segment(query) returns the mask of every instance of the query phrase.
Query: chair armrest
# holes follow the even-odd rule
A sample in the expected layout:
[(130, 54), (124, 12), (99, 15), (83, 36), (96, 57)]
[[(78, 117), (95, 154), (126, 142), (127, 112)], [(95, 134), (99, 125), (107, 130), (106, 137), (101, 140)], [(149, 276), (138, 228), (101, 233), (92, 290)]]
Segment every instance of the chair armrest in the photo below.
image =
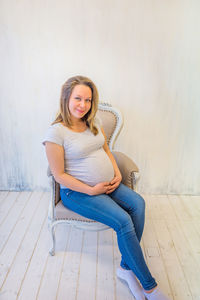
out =
[(139, 170), (137, 166), (133, 161), (133, 160), (123, 153), (121, 152), (116, 151), (112, 151), (112, 153), (116, 161), (122, 176), (122, 183), (123, 183), (132, 189), (135, 189), (136, 181), (135, 175), (134, 174), (135, 172), (139, 172)]
[(52, 173), (51, 172), (50, 168), (48, 165), (47, 172), (47, 176), (49, 177), (50, 187), (51, 185), (52, 198), (52, 202), (56, 204), (55, 205), (60, 201), (60, 187), (59, 183), (56, 182), (54, 177)]

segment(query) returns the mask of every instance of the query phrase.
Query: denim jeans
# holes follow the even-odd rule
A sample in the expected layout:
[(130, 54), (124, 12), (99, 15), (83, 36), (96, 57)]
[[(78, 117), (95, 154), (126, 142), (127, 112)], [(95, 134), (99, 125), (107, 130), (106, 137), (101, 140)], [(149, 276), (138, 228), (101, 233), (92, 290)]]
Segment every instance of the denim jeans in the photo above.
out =
[(145, 207), (144, 199), (138, 194), (123, 184), (121, 183), (116, 190), (109, 194), (103, 194), (92, 196), (87, 194), (74, 191), (67, 188), (65, 189), (60, 189), (60, 194), (63, 205), (73, 211), (81, 215), (105, 224), (114, 229), (117, 235), (118, 246), (122, 256), (120, 265), (126, 269), (131, 269), (139, 280), (145, 290), (149, 290), (155, 287), (157, 284), (151, 274), (147, 266), (140, 246), (140, 242), (144, 227)]

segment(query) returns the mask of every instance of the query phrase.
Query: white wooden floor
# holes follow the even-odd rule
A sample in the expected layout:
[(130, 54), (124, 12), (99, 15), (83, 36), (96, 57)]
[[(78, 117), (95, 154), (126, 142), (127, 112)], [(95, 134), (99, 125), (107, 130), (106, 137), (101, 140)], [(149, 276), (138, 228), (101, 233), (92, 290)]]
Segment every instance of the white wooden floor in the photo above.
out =
[[(48, 254), (50, 239), (47, 227), (47, 210), (49, 198), (49, 193), (37, 192), (0, 192), (0, 300), (11, 300), (15, 299), (26, 300), (36, 299), (47, 300), (55, 299), (64, 300), (129, 300), (134, 299), (126, 286), (117, 279), (115, 273), (120, 260), (120, 256), (117, 246), (115, 233), (111, 230), (97, 233), (93, 232), (83, 232), (63, 225), (59, 225), (56, 232), (57, 242), (56, 256), (52, 257)], [(200, 299), (200, 196), (165, 196), (143, 195), (147, 203), (145, 229), (142, 241), (142, 246), (149, 268), (161, 287), (172, 299), (181, 300)]]

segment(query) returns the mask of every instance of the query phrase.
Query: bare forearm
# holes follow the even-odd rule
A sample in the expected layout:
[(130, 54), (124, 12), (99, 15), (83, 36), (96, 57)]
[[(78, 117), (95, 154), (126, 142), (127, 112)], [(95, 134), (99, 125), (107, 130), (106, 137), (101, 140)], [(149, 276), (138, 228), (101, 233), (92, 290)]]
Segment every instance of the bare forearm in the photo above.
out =
[(120, 174), (121, 175), (120, 171), (118, 167), (114, 157), (110, 151), (108, 152), (107, 153), (107, 154), (109, 157), (112, 163), (115, 173), (115, 175), (119, 175)]
[(64, 173), (57, 175), (55, 179), (57, 182), (65, 186), (65, 187), (75, 191), (87, 194), (89, 194), (89, 196), (92, 192), (92, 187), (86, 184), (85, 184), (72, 176), (68, 174)]

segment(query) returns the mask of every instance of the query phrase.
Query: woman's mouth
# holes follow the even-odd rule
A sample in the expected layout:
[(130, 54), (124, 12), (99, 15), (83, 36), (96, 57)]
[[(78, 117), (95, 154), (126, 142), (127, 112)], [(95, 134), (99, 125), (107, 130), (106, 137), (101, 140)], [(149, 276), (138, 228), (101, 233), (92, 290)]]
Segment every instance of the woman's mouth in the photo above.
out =
[(80, 110), (77, 109), (77, 112), (82, 113), (84, 113), (84, 111)]

